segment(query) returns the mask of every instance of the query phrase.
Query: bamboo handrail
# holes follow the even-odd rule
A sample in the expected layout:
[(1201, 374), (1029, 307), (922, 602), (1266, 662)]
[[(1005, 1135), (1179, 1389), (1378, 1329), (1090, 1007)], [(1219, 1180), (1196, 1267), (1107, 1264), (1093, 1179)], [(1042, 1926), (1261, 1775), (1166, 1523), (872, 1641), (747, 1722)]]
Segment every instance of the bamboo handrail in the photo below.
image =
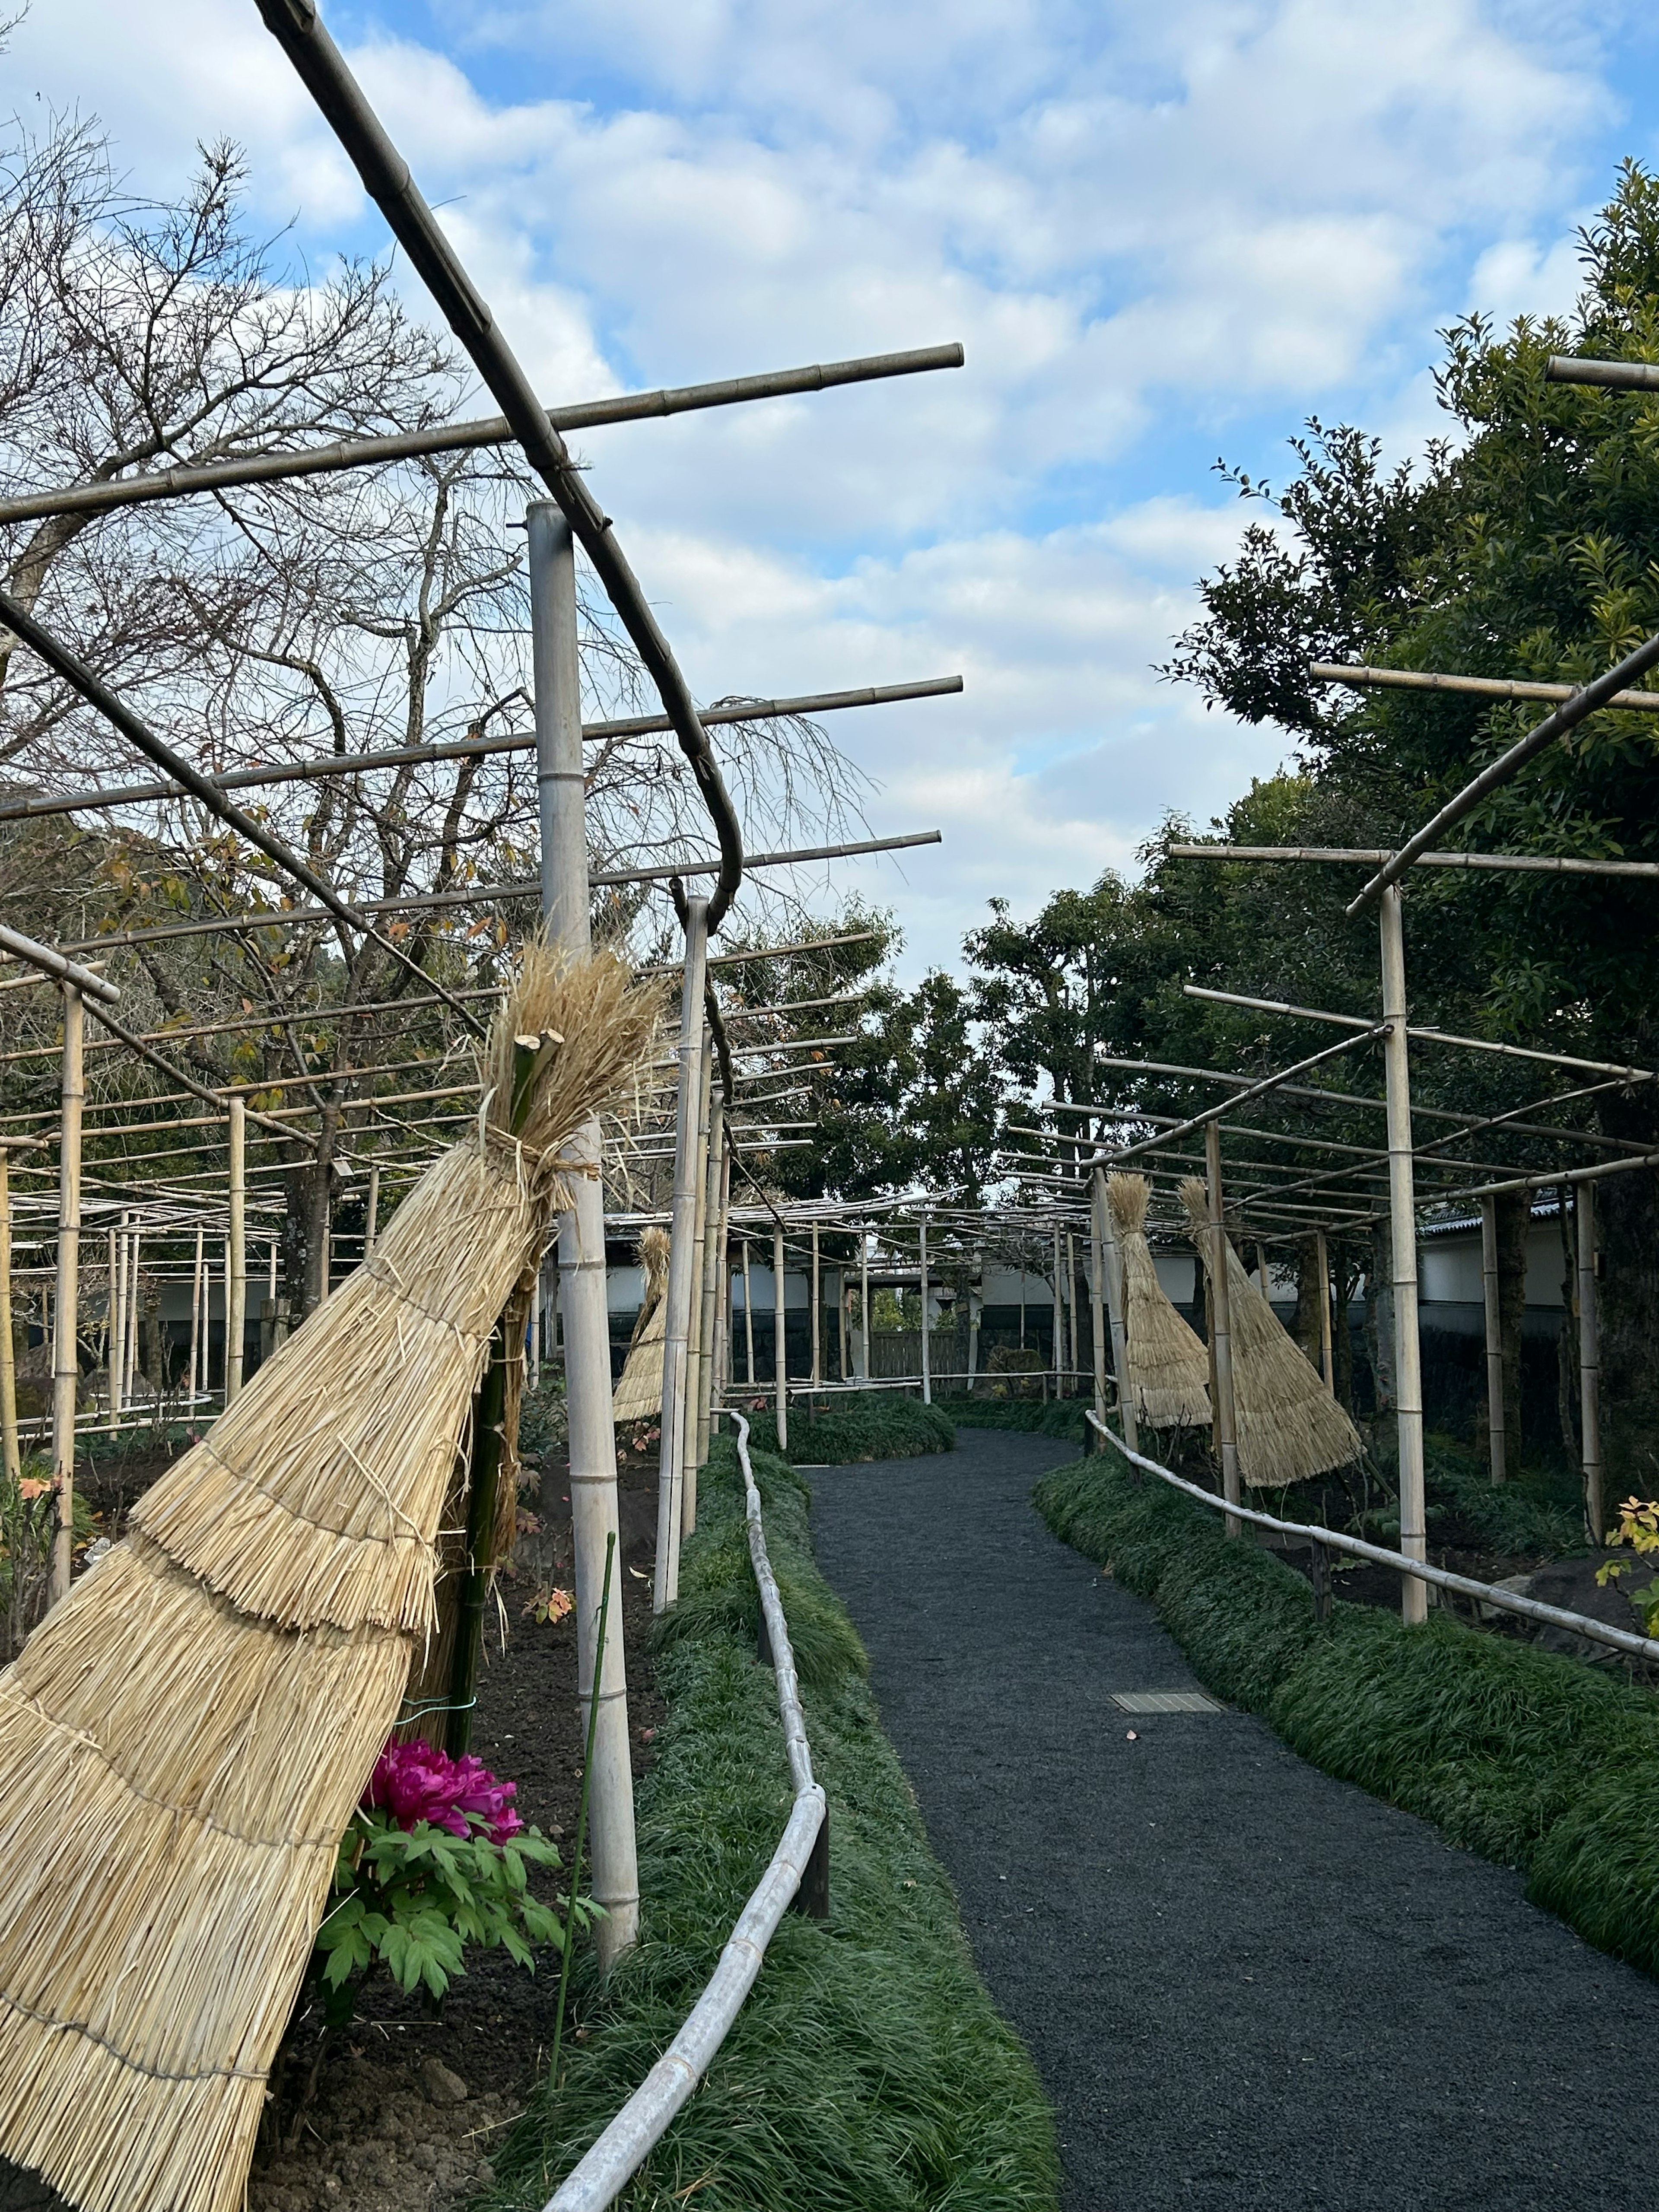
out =
[(829, 1819), (826, 1795), (814, 1777), (787, 1620), (766, 1547), (760, 1498), (748, 1456), (749, 1423), (733, 1412), (738, 1462), (744, 1485), (748, 1543), (772, 1657), (793, 1801), (781, 1838), (765, 1871), (735, 1923), (714, 1974), (661, 2058), (549, 2200), (544, 2212), (601, 2212), (614, 2201), (683, 2107), (728, 2033), (759, 1973), (768, 1943), (803, 1884)]
[(1650, 1662), (1659, 1662), (1659, 1641), (1472, 1578), (1322, 1526), (1285, 1521), (1241, 1504), (1234, 1505), (1130, 1448), (1105, 1425), (1085, 1410), (1085, 1418), (1125, 1459), (1207, 1506), (1277, 1533), (1291, 1535), (1397, 1571), (1420, 1582), (1473, 1598), (1521, 1617), (1565, 1630)]
[[(1546, 855), (1426, 851), (1418, 854), (1413, 866), (1479, 871), (1524, 872), (1646, 878), (1659, 878), (1659, 863)], [(1393, 848), (1331, 848), (1181, 843), (1168, 848), (1170, 858), (1236, 861), (1351, 863), (1376, 866), (1394, 858)], [(1632, 695), (1647, 700), (1659, 709), (1659, 693)]]

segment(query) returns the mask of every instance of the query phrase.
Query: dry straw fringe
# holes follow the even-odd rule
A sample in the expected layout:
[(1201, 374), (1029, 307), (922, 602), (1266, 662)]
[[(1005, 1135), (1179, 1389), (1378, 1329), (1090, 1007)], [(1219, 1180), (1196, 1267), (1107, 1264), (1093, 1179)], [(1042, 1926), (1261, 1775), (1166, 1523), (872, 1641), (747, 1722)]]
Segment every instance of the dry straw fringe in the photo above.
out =
[[(267, 2076), (325, 1906), (336, 1844), (400, 1706), (416, 1639), (433, 1620), (434, 1544), (495, 1320), (541, 1250), (564, 1184), (558, 1157), (592, 1115), (623, 1097), (653, 1048), (659, 1001), (608, 956), (573, 966), (538, 946), (530, 951), (484, 1056), (487, 1095), (477, 1134), (439, 1161), (399, 1210), (378, 1250), (259, 1372), (204, 1443), (161, 1478), (134, 1515), (135, 1531), (80, 1581), (0, 1680), (0, 2153), (41, 2173), (84, 2212), (234, 2212), (241, 2203)], [(513, 1134), (514, 1036), (562, 1036)]]
[(663, 1386), (663, 1347), (666, 1322), (665, 1291), (669, 1268), (671, 1239), (664, 1230), (654, 1225), (645, 1228), (639, 1241), (638, 1257), (646, 1276), (644, 1300), (634, 1330), (627, 1361), (613, 1395), (613, 1418), (619, 1422), (648, 1419), (660, 1413)]
[[(1362, 1447), (1357, 1431), (1254, 1284), (1229, 1241), (1223, 1237), (1227, 1256), (1234, 1395), (1240, 1470), (1244, 1480), (1255, 1487), (1279, 1487), (1332, 1471), (1358, 1459)], [(1209, 1274), (1211, 1264), (1207, 1194), (1201, 1180), (1187, 1178), (1180, 1190), (1189, 1217), (1189, 1233)]]
[(1144, 1176), (1119, 1172), (1107, 1177), (1107, 1194), (1121, 1256), (1125, 1297), (1125, 1346), (1129, 1382), (1137, 1420), (1157, 1429), (1206, 1426), (1211, 1419), (1207, 1350), (1168, 1298), (1159, 1282), (1145, 1229), (1151, 1187)]

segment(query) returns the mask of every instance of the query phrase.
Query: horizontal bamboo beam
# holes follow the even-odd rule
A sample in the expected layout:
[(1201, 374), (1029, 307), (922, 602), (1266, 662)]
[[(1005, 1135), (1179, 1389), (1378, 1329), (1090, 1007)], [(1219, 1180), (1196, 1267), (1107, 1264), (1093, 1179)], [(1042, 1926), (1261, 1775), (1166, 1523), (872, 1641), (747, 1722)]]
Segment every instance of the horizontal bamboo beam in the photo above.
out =
[[(325, 781), (393, 768), (534, 751), (534, 732), (465, 739), (258, 766), (206, 778), (220, 792), (273, 787), (293, 781)], [(961, 693), (963, 679), (957, 676), (884, 686), (737, 702), (702, 710), (705, 726), (723, 726), (771, 720), (806, 718), (820, 714)], [(180, 797), (177, 784), (158, 780), (116, 787), (90, 787), (0, 803), (0, 821), (99, 811)], [(583, 738), (592, 743), (672, 731), (669, 717), (657, 714), (584, 725)], [(600, 877), (595, 882), (634, 880), (633, 877)]]
[[(1177, 1124), (1168, 1134), (1171, 1139), (1204, 1127), (1212, 1121), (1218, 1121), (1225, 1112), (1274, 1091), (1295, 1077), (1382, 1034), (1385, 1024), (1358, 1024), (1362, 1034), (1319, 1051), (1273, 1074), (1255, 1081), (1231, 1099)], [(1159, 1139), (1148, 1138), (1133, 1145), (1103, 1153), (1103, 1157), (1118, 1164), (1151, 1148)]]
[[(1659, 878), (1659, 862), (1591, 860), (1561, 856), (1427, 851), (1419, 854), (1413, 865), (1450, 869)], [(1182, 843), (1168, 848), (1171, 858), (1237, 861), (1350, 863), (1376, 867), (1394, 858), (1393, 848), (1316, 848)]]
[(69, 958), (63, 951), (45, 945), (3, 925), (0, 925), (0, 949), (22, 962), (46, 978), (59, 985), (69, 984), (86, 998), (105, 1005), (118, 1005), (122, 996), (118, 988), (101, 975)]
[[(1563, 684), (1317, 662), (1312, 662), (1307, 673), (1313, 681), (1338, 683), (1355, 688), (1437, 691), (1518, 702), (1563, 703), (1577, 696), (1579, 688)], [(1602, 702), (1602, 709), (1659, 712), (1659, 690), (1620, 690)]]
[(1659, 390), (1659, 368), (1650, 363), (1553, 356), (1546, 362), (1545, 380), (1595, 386), (1615, 389)]
[[(70, 514), (100, 514), (128, 506), (376, 465), (438, 453), (511, 443), (516, 434), (504, 416), (493, 416), (386, 435), (349, 439), (301, 452), (266, 453), (149, 471), (138, 476), (42, 492), (0, 503), (0, 524)], [(963, 346), (947, 344), (567, 404), (545, 410), (550, 426), (561, 432), (654, 418), (963, 366)]]

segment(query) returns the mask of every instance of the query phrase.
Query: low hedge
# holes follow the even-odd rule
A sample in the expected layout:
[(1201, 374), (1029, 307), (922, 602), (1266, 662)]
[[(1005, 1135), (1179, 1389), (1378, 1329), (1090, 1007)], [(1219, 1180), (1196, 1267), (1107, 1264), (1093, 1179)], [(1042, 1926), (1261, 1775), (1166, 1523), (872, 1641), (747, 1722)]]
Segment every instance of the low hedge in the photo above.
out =
[[(788, 1421), (788, 1460), (796, 1464), (843, 1464), (911, 1456), (951, 1449), (955, 1443), (955, 1424), (942, 1409), (892, 1390), (836, 1394), (817, 1411), (805, 1400), (791, 1405)], [(752, 1446), (772, 1455), (777, 1451), (775, 1414), (763, 1407), (749, 1413)]]
[(1415, 1629), (1382, 1610), (1335, 1603), (1326, 1625), (1316, 1622), (1310, 1584), (1255, 1543), (1228, 1540), (1218, 1517), (1151, 1477), (1140, 1481), (1104, 1455), (1060, 1468), (1036, 1486), (1036, 1506), (1055, 1533), (1157, 1606), (1201, 1680), (1229, 1702), (1261, 1715), (1304, 1759), (1437, 1824), (1452, 1841), (1526, 1873), (1529, 1898), (1559, 1914), (1592, 1944), (1659, 1975), (1659, 1699), (1569, 1657), (1489, 1635), (1438, 1613)]
[(941, 1401), (942, 1408), (957, 1425), (1034, 1433), (1079, 1442), (1086, 1440), (1085, 1405), (1093, 1401), (1080, 1400), (998, 1400), (964, 1396)]
[[(799, 1668), (814, 1768), (830, 1801), (830, 1919), (824, 1924), (786, 1914), (746, 2005), (701, 2087), (618, 2203), (634, 2212), (1055, 2212), (1059, 2175), (1051, 2118), (1030, 2060), (977, 1980), (945, 1876), (930, 1852), (912, 1793), (877, 1720), (861, 1647), (848, 1617), (816, 1570), (807, 1533), (807, 1486), (782, 1460), (755, 1453), (767, 1532)], [(657, 1678), (669, 1710), (638, 1804), (643, 1937), (602, 1985), (587, 1959), (575, 1984), (575, 2027), (560, 2093), (544, 2084), (497, 2163), (496, 2203), (538, 2206), (643, 2077), (693, 2003), (782, 1830), (790, 1790), (772, 1674), (755, 1659), (757, 1605), (732, 1444), (720, 1438), (699, 1482), (699, 1529), (684, 1549), (679, 1601), (658, 1623)]]

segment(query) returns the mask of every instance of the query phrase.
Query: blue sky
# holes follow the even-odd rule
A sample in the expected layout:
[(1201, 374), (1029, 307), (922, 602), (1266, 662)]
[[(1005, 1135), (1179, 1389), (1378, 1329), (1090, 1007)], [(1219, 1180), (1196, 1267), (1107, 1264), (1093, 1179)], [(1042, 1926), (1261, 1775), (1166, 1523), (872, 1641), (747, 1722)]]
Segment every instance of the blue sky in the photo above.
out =
[[(1277, 477), (1286, 437), (1309, 413), (1364, 422), (1406, 454), (1437, 428), (1430, 378), (1437, 328), (1465, 311), (1565, 308), (1576, 290), (1574, 232), (1606, 196), (1620, 156), (1659, 159), (1656, 33), (1645, 9), (1445, 0), (963, 0), (922, 9), (904, 0), (508, 0), (459, 9), (396, 0), (325, 12), (549, 400), (960, 338), (964, 372), (587, 436), (582, 450), (700, 693), (834, 688), (961, 671), (963, 698), (842, 720), (835, 734), (880, 783), (868, 810), (878, 830), (944, 829), (943, 851), (836, 876), (897, 907), (916, 966), (946, 962), (994, 892), (1029, 912), (1049, 890), (1124, 865), (1167, 807), (1204, 817), (1284, 754), (1274, 732), (1241, 730), (1151, 673), (1193, 610), (1193, 580), (1228, 555), (1243, 515), (1210, 467), (1218, 455)], [(312, 262), (381, 246), (382, 231), (246, 0), (179, 0), (145, 11), (98, 0), (37, 0), (3, 63), (10, 94), (100, 115), (137, 188), (176, 187), (199, 139), (229, 133), (247, 149), (254, 215), (273, 227), (290, 218)]]

